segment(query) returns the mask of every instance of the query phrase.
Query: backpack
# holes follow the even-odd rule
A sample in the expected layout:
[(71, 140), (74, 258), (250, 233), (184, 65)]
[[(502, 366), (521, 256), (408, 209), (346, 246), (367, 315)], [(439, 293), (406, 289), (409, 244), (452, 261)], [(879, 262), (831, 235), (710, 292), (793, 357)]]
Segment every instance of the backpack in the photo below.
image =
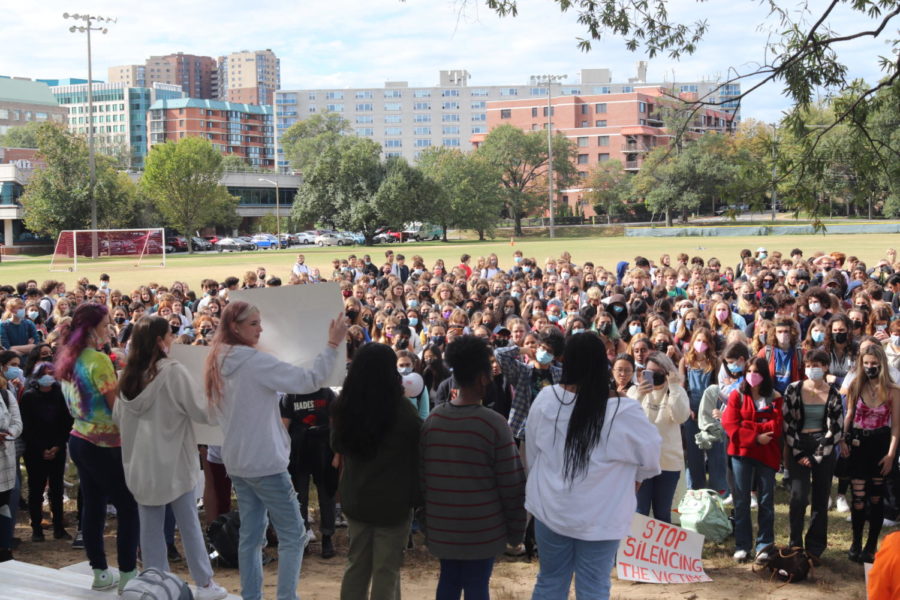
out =
[(813, 568), (813, 559), (801, 547), (780, 547), (770, 544), (761, 551), (768, 553), (768, 557), (762, 564), (763, 569), (771, 571), (771, 578), (777, 577), (781, 580), (791, 584), (803, 581), (808, 578)]
[(696, 532), (716, 543), (722, 543), (732, 532), (732, 525), (727, 515), (722, 499), (716, 491), (709, 489), (687, 490), (678, 507), (678, 511), (682, 528)]
[(154, 568), (150, 568), (143, 571), (126, 584), (119, 598), (123, 600), (193, 600), (194, 596), (186, 583), (175, 575)]
[(218, 555), (219, 565), (228, 568), (238, 568), (238, 553), (240, 538), (240, 517), (238, 511), (233, 511), (219, 516), (208, 526), (207, 533), (209, 543)]

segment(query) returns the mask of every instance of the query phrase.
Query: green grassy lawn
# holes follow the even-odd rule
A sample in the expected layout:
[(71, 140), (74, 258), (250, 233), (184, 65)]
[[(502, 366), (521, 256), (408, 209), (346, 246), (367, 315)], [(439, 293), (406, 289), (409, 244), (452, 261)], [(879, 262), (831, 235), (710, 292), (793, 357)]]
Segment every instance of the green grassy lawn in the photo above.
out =
[(298, 252), (306, 254), (308, 264), (319, 267), (327, 278), (331, 272), (330, 259), (369, 253), (377, 265), (382, 261), (385, 250), (389, 248), (408, 257), (417, 254), (422, 256), (429, 268), (437, 258), (443, 258), (449, 267), (456, 265), (461, 254), (467, 253), (475, 258), (493, 253), (499, 254), (501, 266), (510, 266), (513, 250), (519, 249), (542, 264), (547, 257), (558, 257), (562, 251), (569, 251), (577, 264), (589, 260), (610, 270), (621, 260), (632, 261), (637, 254), (656, 260), (664, 253), (675, 254), (681, 252), (706, 258), (716, 257), (726, 264), (736, 264), (741, 248), (755, 249), (760, 246), (787, 254), (797, 246), (808, 254), (816, 250), (844, 252), (861, 258), (871, 265), (884, 256), (886, 249), (899, 243), (898, 236), (891, 234), (860, 235), (825, 235), (661, 238), (591, 237), (554, 239), (542, 238), (517, 239), (513, 244), (509, 238), (485, 242), (465, 241), (409, 243), (363, 247), (293, 247), (287, 250), (186, 255), (181, 253), (168, 256), (166, 268), (136, 267), (134, 259), (119, 259), (92, 264), (82, 260), (76, 273), (49, 271), (49, 257), (28, 258), (6, 257), (0, 267), (0, 283), (14, 283), (32, 278), (41, 281), (51, 277), (72, 285), (78, 277), (86, 276), (94, 282), (101, 271), (111, 274), (112, 288), (125, 290), (150, 281), (167, 284), (179, 279), (196, 288), (203, 277), (222, 279), (230, 275), (240, 276), (246, 271), (264, 265), (270, 275), (277, 275), (286, 281)]

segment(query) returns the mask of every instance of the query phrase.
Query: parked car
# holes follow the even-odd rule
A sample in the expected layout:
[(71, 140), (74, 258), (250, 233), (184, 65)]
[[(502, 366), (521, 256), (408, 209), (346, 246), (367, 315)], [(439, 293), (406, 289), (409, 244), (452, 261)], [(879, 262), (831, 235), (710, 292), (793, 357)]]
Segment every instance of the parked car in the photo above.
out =
[(193, 250), (198, 251), (208, 251), (213, 249), (213, 243), (204, 239), (199, 237), (193, 236), (191, 239)]
[(401, 239), (400, 235), (386, 227), (377, 229), (372, 241), (375, 243), (394, 243), (402, 240)]
[(187, 251), (188, 247), (186, 238), (183, 236), (177, 235), (179, 236), (170, 236), (166, 238), (166, 243), (174, 248), (174, 251), (178, 252), (181, 251)]
[(256, 244), (255, 244), (250, 236), (239, 236), (234, 239), (240, 240), (250, 247), (244, 249), (257, 250), (258, 248)]
[(715, 214), (720, 216), (729, 213), (740, 214), (746, 212), (750, 209), (749, 205), (745, 204), (740, 204), (734, 205), (722, 206), (716, 209)]
[(329, 246), (344, 246), (346, 243), (342, 236), (336, 233), (329, 232), (327, 233), (322, 233), (315, 238), (315, 244), (320, 247)]
[(291, 233), (280, 233), (280, 239), (282, 242), (282, 247), (287, 247), (298, 244), (298, 241), (296, 235)]
[(443, 233), (442, 228), (436, 225), (425, 223), (414, 222), (407, 225), (403, 233), (406, 239), (418, 241), (429, 240), (437, 241), (441, 239)]
[(352, 236), (356, 244), (365, 245), (366, 242), (365, 237), (362, 233), (356, 232), (350, 232), (349, 235)]
[(337, 233), (338, 237), (344, 240), (345, 245), (353, 245), (357, 243), (355, 236), (351, 232), (342, 231)]
[(217, 251), (222, 252), (227, 250), (232, 252), (234, 251), (255, 250), (256, 246), (249, 242), (245, 241), (240, 238), (227, 238), (222, 238), (216, 242), (215, 247)]
[(260, 249), (279, 249), (280, 243), (274, 234), (261, 233), (253, 236), (250, 240)]
[(315, 243), (315, 239), (317, 235), (317, 231), (306, 231), (302, 232), (299, 232), (295, 234), (298, 244), (303, 245), (311, 245)]

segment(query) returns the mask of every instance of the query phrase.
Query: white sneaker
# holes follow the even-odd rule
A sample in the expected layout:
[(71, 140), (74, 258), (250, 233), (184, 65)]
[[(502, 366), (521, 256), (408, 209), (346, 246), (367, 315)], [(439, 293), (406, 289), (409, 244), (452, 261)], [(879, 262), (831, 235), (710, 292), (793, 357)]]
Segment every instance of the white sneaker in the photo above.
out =
[(751, 493), (751, 498), (750, 505), (751, 509), (755, 509), (758, 508), (758, 500), (756, 494)]
[(733, 497), (730, 493), (728, 496), (723, 499), (723, 504), (726, 506), (732, 506), (733, 504)]
[(224, 600), (228, 595), (228, 591), (224, 588), (213, 581), (210, 581), (207, 586), (201, 587), (196, 587), (195, 600)]
[(886, 527), (895, 527), (899, 525), (898, 521), (896, 521), (886, 518), (884, 518), (883, 522), (883, 526)]
[(307, 538), (308, 543), (311, 543), (317, 541), (317, 537), (313, 530), (309, 529), (307, 531)]
[(845, 522), (852, 522), (852, 516), (850, 515), (848, 515), (845, 520), (847, 521)]
[(738, 562), (745, 562), (748, 556), (748, 552), (744, 550), (737, 550), (733, 555), (734, 560)]
[(841, 494), (837, 496), (835, 504), (837, 512), (841, 513), (845, 513), (850, 512), (850, 507), (847, 501), (845, 496)]
[(762, 552), (757, 553), (755, 560), (757, 564), (764, 564), (769, 558), (769, 553), (764, 551), (760, 551)]

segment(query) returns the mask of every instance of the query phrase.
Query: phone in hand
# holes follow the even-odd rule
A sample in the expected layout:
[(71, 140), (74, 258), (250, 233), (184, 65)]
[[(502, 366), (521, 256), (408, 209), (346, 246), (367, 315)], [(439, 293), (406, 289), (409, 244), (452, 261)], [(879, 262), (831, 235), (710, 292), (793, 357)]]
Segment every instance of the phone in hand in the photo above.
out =
[(645, 383), (652, 386), (653, 384), (653, 373), (650, 369), (645, 369), (642, 373), (642, 377)]

